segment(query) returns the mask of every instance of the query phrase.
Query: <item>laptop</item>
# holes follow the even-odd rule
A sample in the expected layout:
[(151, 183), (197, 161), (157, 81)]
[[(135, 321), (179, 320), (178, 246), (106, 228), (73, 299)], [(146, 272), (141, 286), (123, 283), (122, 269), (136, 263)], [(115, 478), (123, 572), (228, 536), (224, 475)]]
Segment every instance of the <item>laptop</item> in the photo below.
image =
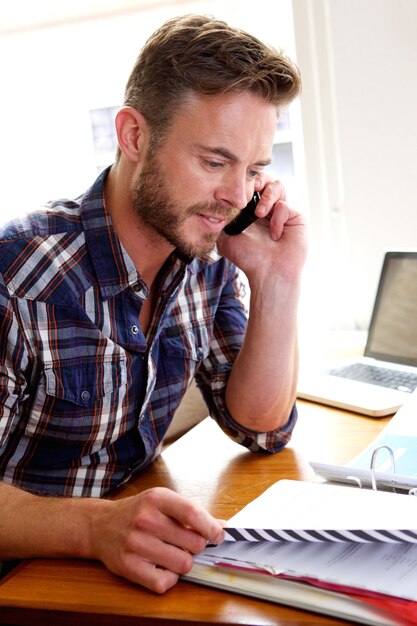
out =
[(374, 417), (379, 417), (394, 414), (410, 396), (417, 385), (417, 251), (390, 251), (385, 254), (367, 337), (366, 347), (362, 357), (342, 363), (316, 373), (310, 368), (306, 371), (301, 370), (298, 386), (298, 397), (341, 408)]

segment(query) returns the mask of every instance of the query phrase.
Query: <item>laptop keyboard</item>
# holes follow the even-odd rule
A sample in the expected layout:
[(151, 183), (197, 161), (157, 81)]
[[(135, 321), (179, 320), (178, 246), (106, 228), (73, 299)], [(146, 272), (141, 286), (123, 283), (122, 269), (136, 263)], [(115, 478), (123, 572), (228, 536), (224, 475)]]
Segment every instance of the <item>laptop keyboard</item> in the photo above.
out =
[(395, 371), (363, 363), (354, 363), (343, 367), (333, 369), (328, 371), (329, 374), (358, 381), (394, 389), (405, 392), (412, 392), (417, 386), (417, 374), (401, 371)]

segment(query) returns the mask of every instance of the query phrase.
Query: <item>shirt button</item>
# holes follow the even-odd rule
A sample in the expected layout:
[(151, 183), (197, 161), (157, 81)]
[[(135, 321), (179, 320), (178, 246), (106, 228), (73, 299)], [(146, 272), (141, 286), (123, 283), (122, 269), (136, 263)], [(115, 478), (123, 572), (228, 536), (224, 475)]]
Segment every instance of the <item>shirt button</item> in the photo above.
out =
[(81, 394), (81, 400), (84, 402), (88, 402), (90, 399), (90, 392), (86, 390), (83, 390)]
[(139, 331), (138, 327), (137, 325), (133, 325), (132, 324), (131, 329), (132, 334), (137, 335)]

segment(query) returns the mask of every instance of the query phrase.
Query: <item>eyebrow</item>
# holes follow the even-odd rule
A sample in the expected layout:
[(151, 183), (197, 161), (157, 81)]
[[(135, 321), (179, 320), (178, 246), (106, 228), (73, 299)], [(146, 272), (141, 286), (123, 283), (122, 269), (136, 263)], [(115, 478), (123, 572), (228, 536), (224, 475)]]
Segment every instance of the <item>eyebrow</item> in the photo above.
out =
[[(223, 147), (213, 147), (209, 146), (199, 145), (198, 147), (203, 150), (216, 154), (223, 157), (230, 161), (234, 162), (238, 162), (239, 160), (238, 156), (231, 152), (227, 149)], [(253, 164), (262, 167), (268, 166), (271, 162), (271, 158), (259, 161)]]

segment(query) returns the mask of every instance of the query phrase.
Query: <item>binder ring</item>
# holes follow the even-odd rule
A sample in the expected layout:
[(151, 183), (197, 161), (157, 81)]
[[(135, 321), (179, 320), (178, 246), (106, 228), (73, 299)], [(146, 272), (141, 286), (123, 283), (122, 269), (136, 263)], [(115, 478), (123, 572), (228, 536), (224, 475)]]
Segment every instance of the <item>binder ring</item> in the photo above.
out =
[(346, 476), (346, 480), (351, 480), (356, 483), (359, 488), (362, 489), (362, 482), (360, 478), (353, 475), (348, 475), (350, 476)]
[(395, 465), (395, 459), (394, 454), (391, 448), (385, 444), (374, 449), (372, 454), (370, 467), (371, 473), (371, 477), (372, 489), (376, 491), (377, 489), (376, 472), (375, 468), (376, 458), (380, 450), (384, 449), (388, 450), (390, 457), (393, 476), (396, 472)]

